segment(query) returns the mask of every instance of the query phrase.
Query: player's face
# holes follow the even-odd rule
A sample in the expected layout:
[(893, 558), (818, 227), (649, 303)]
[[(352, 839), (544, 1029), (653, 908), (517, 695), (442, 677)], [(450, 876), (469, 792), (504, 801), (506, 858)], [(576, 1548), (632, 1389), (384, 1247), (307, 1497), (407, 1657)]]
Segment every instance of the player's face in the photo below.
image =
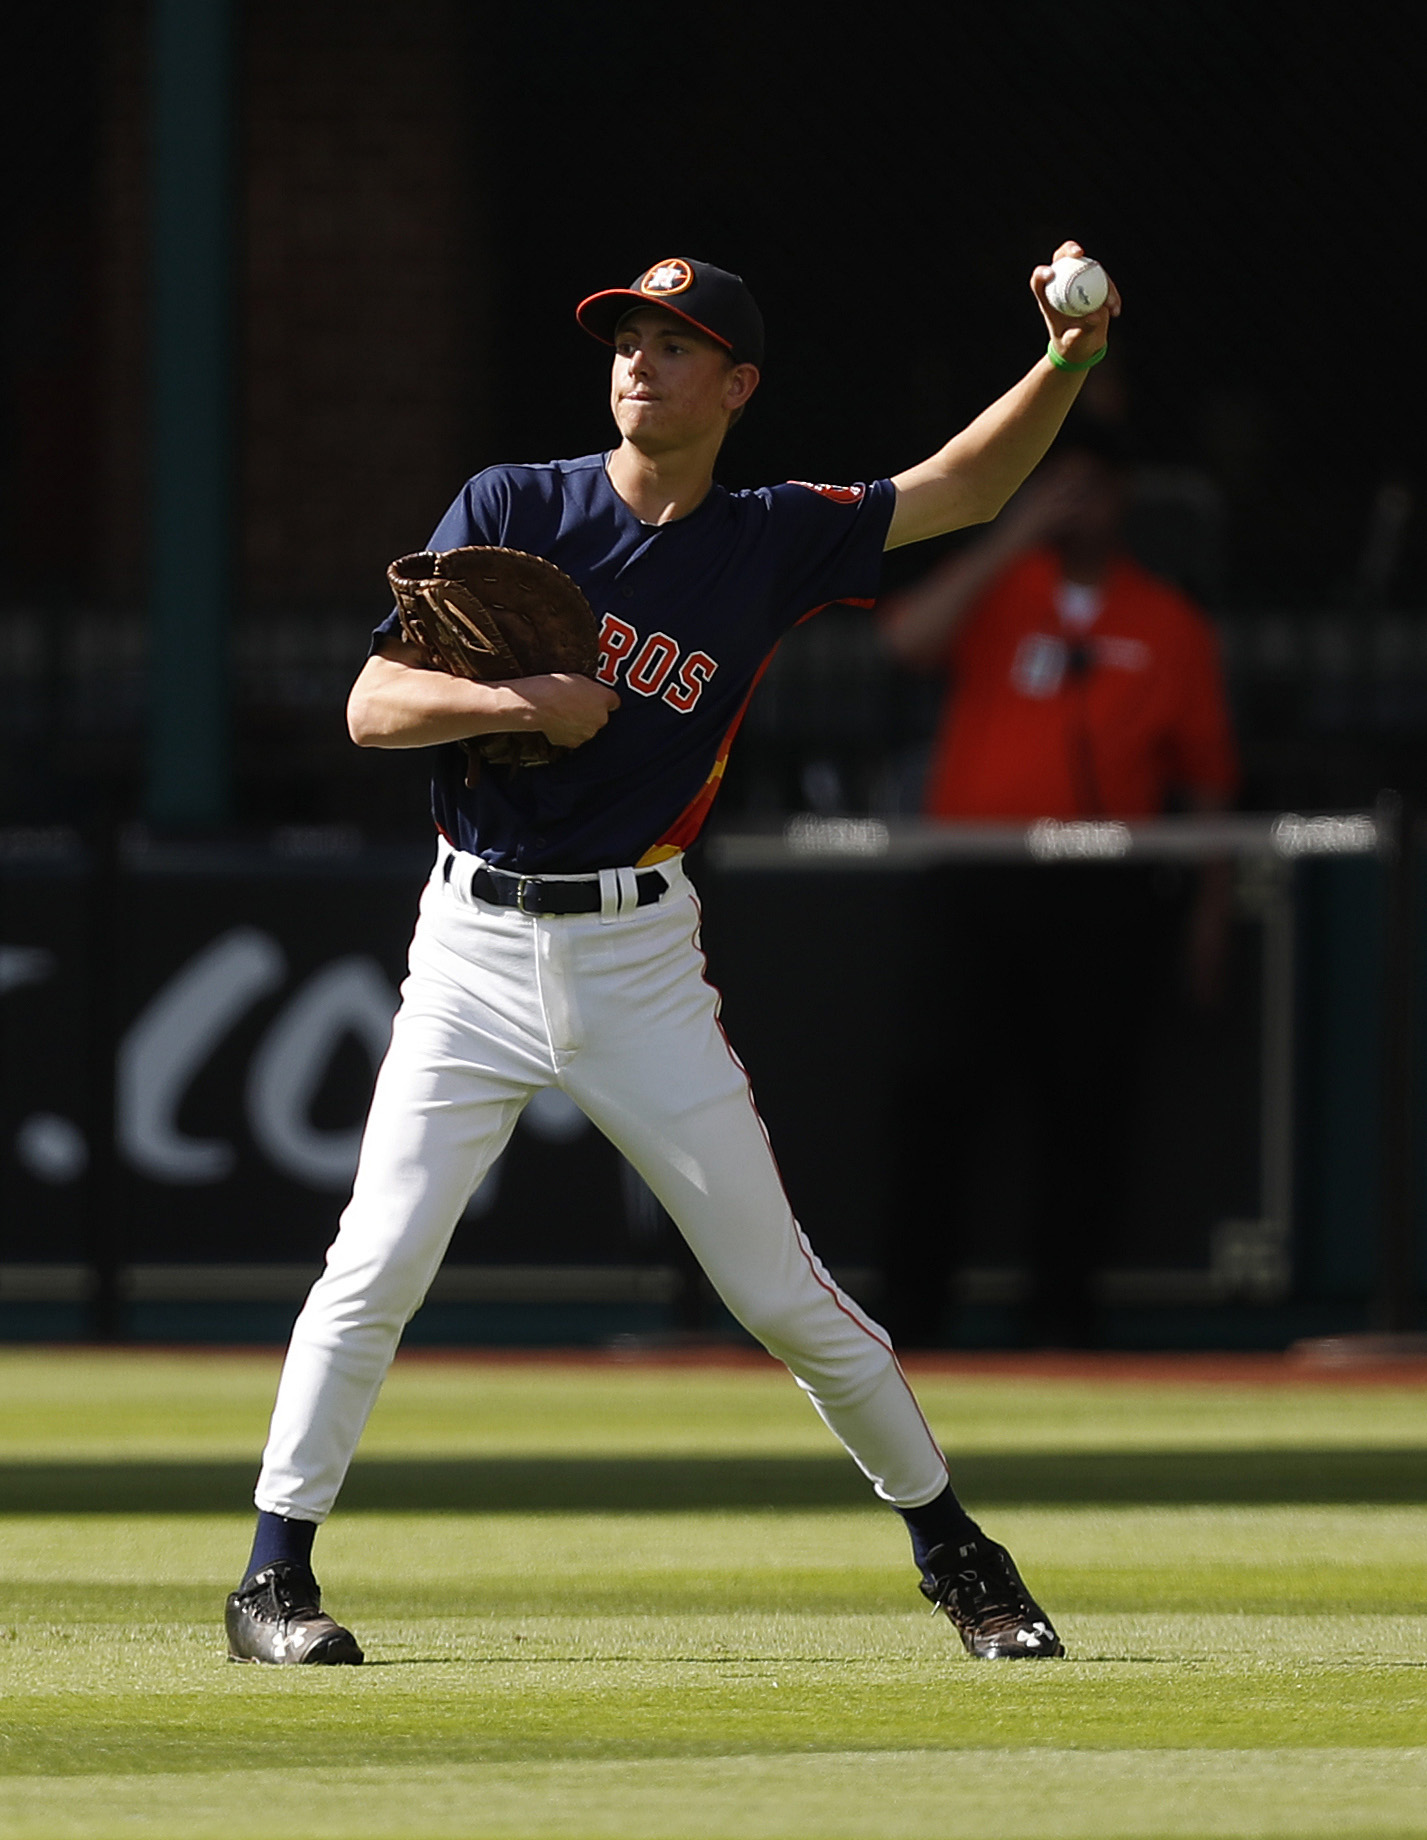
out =
[(645, 453), (664, 453), (722, 438), (731, 414), (745, 402), (756, 385), (759, 373), (751, 364), (732, 365), (726, 350), (663, 309), (649, 308), (628, 313), (617, 328), (611, 383), (611, 408), (622, 437)]

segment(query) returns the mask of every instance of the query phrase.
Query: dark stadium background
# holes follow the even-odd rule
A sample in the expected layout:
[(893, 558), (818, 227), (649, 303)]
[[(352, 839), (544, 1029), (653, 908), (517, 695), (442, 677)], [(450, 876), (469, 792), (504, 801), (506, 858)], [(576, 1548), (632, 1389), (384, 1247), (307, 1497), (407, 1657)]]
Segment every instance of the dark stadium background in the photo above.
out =
[[(763, 304), (771, 331), (763, 387), (721, 466), (726, 483), (874, 477), (922, 458), (1021, 372), (1044, 344), (1025, 278), (1069, 234), (1106, 260), (1128, 302), (1094, 398), (1128, 425), (1149, 489), (1138, 534), (1149, 558), (1197, 591), (1219, 624), (1243, 753), (1245, 810), (1365, 808), (1387, 787), (1427, 793), (1427, 524), (1420, 424), (1421, 75), (1403, 10), (1365, 5), (1324, 25), (1281, 1), (871, 6), (501, 6), (446, 0), (234, 0), (231, 348), (230, 668), (215, 720), (231, 733), (231, 773), (205, 834), (260, 854), (278, 826), (288, 856), (422, 843), (425, 799), (421, 758), (359, 753), (345, 739), (341, 704), (385, 601), (385, 563), (421, 543), (463, 478), (487, 462), (585, 452), (607, 440), (604, 353), (572, 324), (573, 301), (678, 251), (740, 269)], [(141, 0), (16, 1), (3, 26), (6, 283), (0, 301), (0, 831), (14, 860), (73, 838), (101, 869), (114, 840), (156, 833), (144, 790), (151, 543), (150, 7)], [(799, 811), (909, 810), (936, 692), (879, 658), (864, 623), (831, 617), (786, 651), (754, 706), (717, 814), (722, 826)], [(1349, 865), (1302, 919), (1303, 1137), (1319, 1147), (1316, 1295), (1363, 1299), (1376, 1194), (1374, 971), (1379, 898), (1363, 865)], [(115, 928), (93, 923), (86, 1065), (140, 956)], [(748, 1037), (776, 1070), (769, 1111), (797, 1111), (797, 1079), (750, 993)], [(342, 1111), (367, 1071), (337, 1067), (323, 1103)], [(889, 580), (928, 565), (938, 545), (893, 557)]]
[[(1230, 657), (1247, 723), (1248, 804), (1360, 799), (1422, 762), (1419, 700), (1374, 709), (1350, 629), (1311, 616), (1424, 605), (1418, 262), (1422, 162), (1415, 61), (1401, 10), (1359, 7), (1323, 34), (1290, 4), (913, 5), (599, 9), (557, 0), (538, 9), (430, 0), (239, 0), (235, 209), (239, 623), (284, 618), (287, 667), (313, 696), (356, 657), (391, 555), (421, 542), (459, 480), (487, 461), (585, 451), (606, 439), (602, 353), (570, 324), (571, 301), (678, 248), (739, 268), (765, 303), (771, 338), (763, 392), (725, 459), (727, 482), (872, 476), (919, 458), (1021, 371), (1040, 343), (1025, 275), (1067, 233), (1105, 257), (1130, 303), (1115, 341), (1115, 369), (1143, 460), (1203, 473), (1221, 496), (1225, 522), (1208, 588), (1229, 628), (1275, 610), (1292, 615), (1274, 657)], [(85, 663), (55, 636), (43, 672), (6, 691), (0, 813), (12, 821), (83, 815), (99, 779), (131, 798), (138, 741), (135, 648), (115, 632), (144, 606), (145, 6), (129, 0), (9, 8), (3, 376), (3, 603), (83, 611), (110, 631), (110, 696), (84, 696)], [(238, 821), (290, 815), (296, 785), (315, 816), (367, 815), (379, 776), (318, 740), (301, 687), (239, 668)], [(1381, 495), (1401, 485), (1415, 502), (1398, 534)], [(350, 620), (349, 657), (331, 641), (330, 618)], [(1427, 660), (1412, 657), (1413, 689), (1427, 690)]]

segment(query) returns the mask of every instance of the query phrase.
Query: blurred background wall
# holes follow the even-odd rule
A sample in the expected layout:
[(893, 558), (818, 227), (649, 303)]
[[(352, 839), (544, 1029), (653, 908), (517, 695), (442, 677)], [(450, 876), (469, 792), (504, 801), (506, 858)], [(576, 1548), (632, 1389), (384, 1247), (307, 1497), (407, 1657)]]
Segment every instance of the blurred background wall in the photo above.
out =
[[(423, 802), (419, 766), (368, 761), (345, 744), (339, 710), (396, 553), (420, 545), (461, 480), (485, 462), (587, 451), (607, 439), (603, 354), (572, 325), (571, 303), (676, 248), (738, 267), (764, 302), (772, 334), (763, 392), (723, 464), (726, 483), (874, 476), (916, 460), (1018, 374), (1040, 346), (1025, 276), (1068, 233), (1105, 257), (1130, 303), (1098, 399), (1130, 423), (1141, 459), (1139, 542), (1150, 560), (1188, 583), (1219, 617), (1245, 748), (1245, 805), (1346, 804), (1422, 774), (1427, 678), (1427, 560), (1414, 400), (1417, 332), (1409, 271), (1421, 161), (1405, 20), (1391, 9), (1360, 8), (1326, 41), (1285, 4), (939, 5), (757, 7), (739, 2), (679, 19), (643, 0), (609, 14), (557, 0), (536, 10), (442, 0), (233, 0), (233, 284), (235, 824), (323, 820), (400, 829)], [(19, 0), (7, 13), (7, 243), (0, 451), (0, 822), (82, 821), (101, 795), (122, 814), (139, 808), (148, 581), (153, 14), (144, 0), (80, 0), (63, 10)], [(736, 759), (723, 810), (907, 804), (932, 703), (872, 653), (866, 627), (833, 621), (787, 648)], [(933, 559), (924, 546), (894, 559), (892, 579)]]
[[(720, 463), (726, 485), (878, 477), (920, 459), (1024, 371), (1044, 345), (1026, 276), (1067, 235), (1107, 261), (1128, 305), (1086, 397), (1128, 431), (1137, 459), (1131, 536), (1144, 561), (1187, 587), (1215, 618), (1233, 698), (1247, 810), (1366, 807), (1386, 785), (1427, 795), (1427, 550), (1413, 263), (1422, 180), (1416, 72), (1402, 10), (1360, 6), (1324, 35), (1283, 0), (805, 6), (507, 8), (467, 0), (76, 0), (65, 8), (14, 0), (4, 23), (7, 282), (0, 299), (0, 892), (5, 933), (0, 1199), (30, 1238), (0, 1240), (0, 1262), (51, 1259), (108, 1273), (96, 1318), (87, 1278), (0, 1289), (56, 1309), (50, 1332), (117, 1325), (119, 1274), (191, 1256), (311, 1262), (329, 1234), (427, 841), (425, 761), (351, 747), (342, 704), (386, 600), (386, 562), (421, 544), (465, 477), (487, 463), (583, 453), (607, 442), (606, 355), (573, 324), (574, 301), (677, 250), (741, 270), (764, 306), (771, 334), (762, 390)], [(1160, 1061), (1197, 1065), (1195, 1093), (1162, 1099), (1161, 1116), (1198, 1119), (1145, 1174), (1140, 1292), (1161, 1314), (1120, 1336), (1268, 1340), (1363, 1317), (1379, 1206), (1382, 891), (1371, 861), (1239, 875), (1236, 995), (1217, 1021), (1161, 1031)], [(853, 902), (823, 893), (818, 986), (805, 990), (807, 885), (725, 881), (708, 865), (715, 961), (799, 1198), (810, 1196), (845, 1264), (873, 1256), (884, 1092), (851, 1092), (840, 1068), (846, 1028), (879, 1042), (893, 1011)], [(898, 670), (863, 616), (835, 609), (789, 638), (756, 696), (710, 829), (914, 812), (941, 686)], [(222, 37), (224, 334), (213, 399), (193, 406), (222, 426), (221, 544), (206, 547), (160, 516), (158, 272), (183, 271), (184, 230), (157, 232), (160, 28), (202, 14)], [(147, 757), (173, 682), (155, 669), (159, 561), (170, 582), (221, 574), (221, 671), (203, 688), (223, 733), (220, 794), (198, 829), (227, 855), (166, 857)], [(472, 1256), (519, 1261), (531, 1213), (556, 1214), (533, 1172), (565, 1169), (601, 1199), (594, 1257), (660, 1269), (623, 1301), (700, 1315), (648, 1198), (553, 1114), (472, 1213)], [(1215, 1183), (1170, 1233), (1164, 1199), (1204, 1165), (1204, 1120), (1248, 1118), (1264, 1089), (1268, 1011), (1280, 984), (1299, 1007), (1273, 1053), (1293, 1132), (1274, 1152), (1296, 1181), (1293, 1316), (1205, 1328), (1214, 1300), (1284, 1303), (1289, 1271), (1221, 1231), (1259, 1219), (1263, 1147), (1251, 1129), (1216, 1139)], [(174, 1113), (127, 1119), (110, 1085), (116, 1049), (196, 977), (248, 977), (250, 1008), (168, 1094)], [(302, 1117), (285, 1127), (258, 1090), (313, 991), (327, 994), (328, 1063), (306, 1067)], [(890, 557), (889, 586), (929, 567), (957, 538)], [(498, 1283), (499, 1317), (460, 1333), (523, 1334)], [(162, 1274), (135, 1332), (164, 1332)], [(828, 1131), (863, 1159), (832, 1181)], [(1176, 1295), (1201, 1310), (1195, 1326), (1163, 1327)], [(302, 1285), (276, 1277), (275, 1333)], [(843, 1019), (822, 999), (842, 976)]]

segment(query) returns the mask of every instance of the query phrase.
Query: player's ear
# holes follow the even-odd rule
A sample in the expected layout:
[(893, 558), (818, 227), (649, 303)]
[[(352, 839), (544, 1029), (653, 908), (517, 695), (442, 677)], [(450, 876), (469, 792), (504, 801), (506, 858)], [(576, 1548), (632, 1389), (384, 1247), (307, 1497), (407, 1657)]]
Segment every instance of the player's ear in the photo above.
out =
[(725, 384), (724, 407), (730, 411), (738, 410), (745, 406), (760, 382), (760, 373), (757, 367), (751, 363), (744, 362), (732, 366), (728, 372)]

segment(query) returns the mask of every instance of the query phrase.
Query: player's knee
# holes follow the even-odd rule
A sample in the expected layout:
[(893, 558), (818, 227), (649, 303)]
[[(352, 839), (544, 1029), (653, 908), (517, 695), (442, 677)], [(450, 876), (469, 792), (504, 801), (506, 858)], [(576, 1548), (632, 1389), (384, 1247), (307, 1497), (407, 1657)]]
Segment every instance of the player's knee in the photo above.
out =
[(819, 1287), (815, 1296), (781, 1300), (760, 1299), (745, 1312), (735, 1311), (741, 1323), (775, 1358), (785, 1363), (800, 1381), (811, 1385), (820, 1396), (854, 1399), (873, 1384), (896, 1361), (888, 1342), (865, 1324), (853, 1305)]
[(428, 1259), (391, 1257), (376, 1265), (365, 1263), (352, 1269), (331, 1265), (313, 1288), (303, 1315), (318, 1319), (343, 1336), (364, 1331), (399, 1335), (423, 1302), (432, 1278)]
[(804, 1355), (827, 1345), (831, 1328), (840, 1327), (830, 1320), (838, 1314), (834, 1303), (822, 1296), (812, 1300), (796, 1297), (770, 1297), (766, 1294), (749, 1300), (746, 1307), (735, 1310), (742, 1325), (779, 1359), (787, 1360), (791, 1356)]

